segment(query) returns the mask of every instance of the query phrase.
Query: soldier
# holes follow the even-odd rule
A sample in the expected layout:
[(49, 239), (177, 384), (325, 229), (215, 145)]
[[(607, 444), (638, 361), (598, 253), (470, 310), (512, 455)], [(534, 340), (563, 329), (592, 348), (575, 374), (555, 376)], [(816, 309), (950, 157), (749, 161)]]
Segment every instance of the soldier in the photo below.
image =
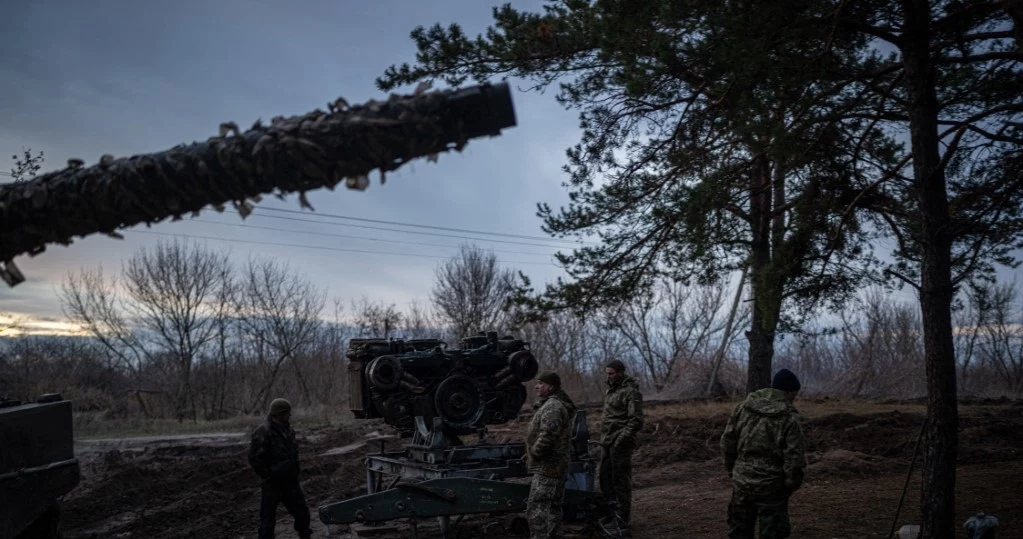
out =
[(562, 537), (561, 525), (563, 516), (563, 501), (571, 447), (571, 430), (576, 411), (576, 407), (566, 393), (562, 390), (559, 376), (553, 372), (544, 372), (536, 377), (535, 387), (538, 397), (537, 409), (528, 427), (525, 446), (528, 470), (533, 476), (527, 503), (526, 513), (532, 538), (553, 539)]
[(312, 535), (310, 524), (310, 513), (298, 479), (300, 468), (295, 433), (290, 425), (291, 405), (287, 400), (278, 398), (272, 401), (266, 423), (259, 426), (252, 435), (248, 458), (250, 465), (263, 481), (260, 511), (259, 539), (273, 539), (275, 534), (276, 513), (278, 504), (282, 503), (294, 519), (294, 528), (301, 539), (310, 539)]
[(789, 498), (802, 484), (806, 465), (803, 436), (793, 402), (802, 386), (796, 376), (787, 369), (781, 369), (773, 378), (772, 387), (751, 392), (733, 411), (721, 439), (721, 447), (726, 468), (733, 482), (733, 493), (728, 509), (729, 538), (753, 539), (757, 521), (759, 525), (761, 539), (784, 539), (792, 533), (787, 510)]
[(637, 436), (643, 425), (642, 397), (636, 379), (625, 374), (625, 364), (619, 360), (613, 360), (606, 365), (607, 387), (602, 417), (601, 440), (602, 453), (599, 468), (599, 479), (601, 491), (606, 500), (617, 500), (622, 527), (627, 528), (631, 520), (632, 478), (632, 456), (637, 444)]

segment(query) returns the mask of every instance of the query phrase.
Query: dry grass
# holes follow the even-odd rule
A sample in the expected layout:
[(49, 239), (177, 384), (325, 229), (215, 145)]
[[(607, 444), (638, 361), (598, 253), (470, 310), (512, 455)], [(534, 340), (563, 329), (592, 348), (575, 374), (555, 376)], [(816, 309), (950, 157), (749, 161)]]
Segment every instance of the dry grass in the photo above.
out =
[[(74, 415), (74, 430), (76, 439), (118, 438), (140, 436), (198, 434), (233, 432), (247, 432), (263, 421), (264, 415), (246, 415), (217, 420), (178, 421), (171, 419), (149, 419), (141, 417), (123, 418), (107, 418), (104, 412), (81, 412)], [(349, 410), (320, 405), (294, 409), (292, 419), (293, 426), (298, 429), (338, 425), (351, 422), (353, 418)]]
[(814, 399), (812, 400), (797, 400), (795, 404), (801, 415), (810, 418), (815, 418), (840, 413), (845, 413), (862, 416), (887, 413), (895, 411), (902, 413), (925, 413), (926, 409), (923, 403), (887, 403), (879, 401), (863, 400), (828, 399)]
[(655, 420), (667, 417), (689, 419), (703, 419), (719, 415), (729, 415), (737, 402), (695, 401), (686, 401), (676, 404), (644, 405), (644, 412), (647, 419)]
[[(214, 421), (188, 421), (180, 422), (170, 419), (147, 419), (139, 417), (123, 419), (106, 418), (103, 412), (83, 412), (75, 414), (74, 421), (75, 436), (79, 439), (112, 438), (139, 436), (197, 434), (231, 432), (248, 432), (263, 420), (263, 416), (240, 416)], [(834, 414), (843, 413), (865, 416), (895, 412), (924, 415), (927, 407), (921, 402), (890, 402), (848, 399), (808, 399), (797, 399), (795, 405), (803, 417), (817, 418)], [(678, 403), (660, 404), (650, 404), (644, 409), (648, 422), (667, 418), (702, 419), (726, 416), (731, 413), (738, 401), (683, 401)], [(348, 408), (320, 405), (296, 409), (293, 414), (292, 422), (296, 429), (302, 429), (349, 424), (355, 420)], [(960, 415), (964, 416), (982, 413), (990, 406), (971, 404), (959, 404)], [(590, 418), (599, 421), (600, 408), (588, 411)], [(522, 411), (527, 414), (531, 411), (528, 405)]]
[[(797, 399), (795, 406), (804, 417), (815, 418), (838, 413), (846, 413), (858, 415), (870, 415), (898, 411), (904, 413), (925, 413), (925, 406), (921, 403), (889, 403), (865, 400), (813, 399)], [(648, 418), (655, 420), (666, 417), (694, 419), (703, 419), (730, 414), (739, 401), (686, 401), (675, 404), (650, 405), (645, 411)]]
[[(794, 403), (797, 409), (804, 418), (818, 418), (841, 413), (865, 416), (895, 412), (922, 415), (926, 415), (926, 406), (924, 402), (899, 402), (859, 399), (838, 399), (800, 398)], [(647, 418), (654, 420), (670, 417), (675, 418), (704, 419), (729, 415), (740, 400), (719, 402), (711, 401), (685, 401), (678, 403), (649, 405), (645, 410)], [(971, 416), (981, 414), (1001, 405), (994, 403), (959, 403), (959, 416)]]

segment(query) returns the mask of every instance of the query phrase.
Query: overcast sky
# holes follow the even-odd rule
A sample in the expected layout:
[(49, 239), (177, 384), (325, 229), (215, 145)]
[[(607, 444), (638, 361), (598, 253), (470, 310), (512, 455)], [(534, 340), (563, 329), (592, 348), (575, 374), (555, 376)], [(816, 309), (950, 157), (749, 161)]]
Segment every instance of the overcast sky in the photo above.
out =
[[(0, 165), (4, 173), (14, 166), (10, 156), (25, 147), (46, 152), (43, 172), (62, 167), (69, 157), (78, 157), (93, 165), (106, 152), (119, 157), (162, 150), (214, 135), (221, 121), (249, 125), (258, 118), (306, 113), (342, 95), (353, 104), (384, 96), (373, 83), (388, 65), (413, 60), (415, 50), (408, 33), (417, 25), (458, 22), (472, 35), (488, 26), (494, 1), (446, 0), (440, 2), (311, 0), (280, 1), (248, 0), (145, 2), (134, 0), (6, 0), (0, 8)], [(576, 115), (560, 108), (551, 96), (515, 91), (513, 96), (519, 125), (497, 138), (472, 141), (462, 154), (443, 154), (436, 164), (420, 160), (389, 175), (387, 184), (380, 187), (376, 174), (368, 191), (319, 191), (308, 197), (317, 212), (306, 216), (258, 212), (243, 223), (238, 215), (205, 210), (197, 222), (162, 223), (150, 231), (234, 240), (195, 239), (217, 249), (228, 249), (237, 261), (256, 254), (285, 258), (333, 296), (351, 299), (363, 296), (404, 306), (413, 299), (428, 300), (435, 266), (456, 252), (463, 239), (341, 226), (373, 224), (317, 217), (327, 214), (542, 237), (534, 206), (541, 200), (558, 206), (568, 199), (561, 185), (564, 150), (579, 139)], [(130, 253), (166, 237), (135, 232), (127, 230), (124, 242), (95, 235), (67, 247), (51, 246), (42, 255), (15, 259), (28, 280), (14, 288), (0, 287), (0, 310), (52, 318), (62, 316), (56, 292), (67, 271), (102, 266), (106, 273), (116, 273)], [(474, 243), (495, 251), (501, 260), (543, 282), (563, 273), (554, 264), (552, 242), (505, 239), (542, 246), (482, 241)], [(305, 248), (299, 245), (413, 254), (418, 256), (355, 253)], [(294, 196), (285, 202), (264, 198), (265, 205), (298, 210)], [(324, 221), (320, 223), (271, 219), (269, 215)], [(537, 8), (541, 2), (512, 2), (518, 7)], [(243, 241), (286, 244), (264, 246)]]
[[(245, 127), (257, 119), (306, 113), (343, 95), (351, 104), (384, 97), (373, 82), (391, 64), (414, 60), (415, 48), (408, 35), (415, 26), (457, 22), (472, 36), (486, 28), (495, 2), (479, 0), (408, 1), (248, 0), (145, 2), (134, 0), (5, 0), (0, 8), (0, 149), (0, 175), (14, 166), (10, 156), (26, 148), (45, 151), (44, 171), (63, 167), (69, 157), (77, 157), (92, 165), (106, 153), (119, 157), (162, 150), (215, 135), (220, 122), (233, 121)], [(326, 214), (542, 237), (534, 206), (541, 200), (557, 207), (568, 201), (563, 182), (564, 150), (579, 139), (576, 114), (562, 109), (550, 94), (513, 92), (519, 125), (498, 138), (472, 141), (462, 154), (443, 154), (437, 164), (419, 160), (388, 176), (388, 183), (381, 187), (375, 174), (370, 189), (361, 193), (344, 189), (311, 193), (309, 199), (317, 212), (300, 215), (260, 211), (243, 222), (238, 215), (207, 210), (198, 219), (126, 231), (124, 241), (93, 235), (68, 247), (50, 246), (41, 256), (16, 258), (28, 281), (12, 289), (0, 285), (0, 310), (51, 319), (62, 317), (56, 291), (68, 271), (102, 266), (107, 274), (119, 273), (123, 261), (138, 249), (171, 237), (147, 233), (188, 235), (216, 249), (228, 249), (236, 261), (260, 254), (284, 258), (333, 296), (348, 300), (364, 297), (405, 307), (415, 298), (427, 302), (436, 265), (457, 252), (459, 242), (468, 234), (340, 220)], [(491, 237), (473, 243), (494, 251), (508, 267), (523, 271), (539, 284), (564, 274), (553, 262), (554, 242)], [(270, 197), (264, 205), (299, 210), (296, 197), (283, 202)], [(517, 8), (539, 9), (538, 1), (512, 1)], [(1002, 278), (1013, 279), (1019, 272), (1003, 269)], [(410, 255), (355, 253), (345, 249)], [(364, 227), (401, 228), (405, 233)], [(904, 291), (901, 298), (913, 302), (912, 292)]]

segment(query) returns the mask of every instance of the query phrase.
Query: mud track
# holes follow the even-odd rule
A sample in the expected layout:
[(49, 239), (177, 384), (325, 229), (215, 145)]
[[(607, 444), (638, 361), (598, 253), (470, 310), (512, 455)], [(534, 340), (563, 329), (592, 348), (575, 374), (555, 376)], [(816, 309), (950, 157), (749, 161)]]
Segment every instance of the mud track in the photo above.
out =
[[(247, 433), (221, 433), (209, 435), (84, 441), (76, 445), (83, 467), (83, 484), (65, 499), (63, 528), (66, 539), (105, 538), (150, 538), (235, 539), (256, 537), (259, 497), (258, 481), (246, 464)], [(889, 530), (923, 418), (920, 404), (903, 402), (864, 407), (850, 402), (846, 408), (805, 401), (798, 406), (808, 417), (804, 423), (810, 466), (804, 487), (791, 500), (794, 537), (828, 539), (884, 538)], [(725, 537), (725, 509), (731, 492), (717, 449), (718, 440), (727, 418), (727, 406), (711, 413), (689, 414), (685, 404), (651, 406), (635, 457), (634, 537), (652, 539)], [(978, 510), (996, 515), (1001, 520), (1000, 537), (1023, 539), (1023, 402), (979, 402), (962, 405), (957, 510), (959, 523)], [(314, 532), (322, 538), (325, 527), (316, 520), (316, 506), (361, 494), (364, 487), (363, 457), (370, 448), (350, 446), (381, 425), (359, 424), (341, 428), (320, 428), (299, 432), (303, 463), (302, 481), (313, 516)], [(916, 522), (919, 512), (920, 473), (917, 462), (899, 524)], [(495, 429), (494, 441), (522, 438), (525, 422), (521, 420)], [(458, 526), (460, 537), (483, 537), (484, 518), (467, 519)], [(279, 509), (278, 538), (295, 538), (291, 517)], [(427, 526), (420, 526), (420, 537), (440, 537)], [(346, 452), (323, 456), (328, 450), (347, 446)], [(511, 535), (491, 532), (486, 537), (503, 538)], [(332, 528), (332, 537), (349, 530)]]

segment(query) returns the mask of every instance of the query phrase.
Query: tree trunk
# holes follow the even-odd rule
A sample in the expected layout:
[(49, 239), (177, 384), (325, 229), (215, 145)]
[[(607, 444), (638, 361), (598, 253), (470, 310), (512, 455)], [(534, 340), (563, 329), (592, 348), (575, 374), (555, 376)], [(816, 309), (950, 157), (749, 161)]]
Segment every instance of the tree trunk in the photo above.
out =
[(228, 365), (226, 345), (226, 338), (222, 327), (220, 337), (219, 355), (220, 363), (219, 367), (215, 408), (215, 418), (220, 419), (226, 417), (225, 408), (228, 374)]
[(186, 358), (183, 354), (179, 364), (180, 369), (176, 402), (176, 414), (178, 422), (181, 423), (190, 412), (193, 420), (195, 420), (194, 405), (194, 400), (192, 399), (191, 378), (191, 367), (192, 361), (190, 356)]
[(249, 409), (250, 413), (261, 408), (266, 409), (270, 401), (270, 396), (274, 386), (282, 364), (289, 358), (290, 353), (278, 357), (275, 361), (270, 372), (266, 377), (255, 398), (252, 405)]
[(304, 399), (304, 403), (307, 407), (312, 404), (312, 402), (308, 385), (302, 372), (295, 358), (291, 356), (290, 361), (296, 375)]
[(927, 539), (953, 539), (955, 532), (955, 493), (958, 434), (957, 391), (951, 312), (953, 289), (951, 278), (951, 235), (945, 175), (941, 165), (937, 121), (938, 109), (933, 68), (929, 54), (930, 20), (929, 3), (925, 0), (902, 0), (905, 18), (902, 51), (909, 102), (908, 107), (913, 158), (914, 182), (919, 203), (921, 252), (921, 282), (920, 299), (924, 337), (924, 354), (928, 393), (927, 402), (928, 423), (923, 465), (922, 504), (922, 538)]
[(747, 384), (746, 389), (747, 393), (763, 388), (770, 387), (772, 375), (772, 365), (774, 349), (774, 332), (765, 330), (761, 325), (764, 320), (758, 320), (759, 315), (754, 310), (752, 326), (746, 335), (750, 345), (749, 354), (749, 361), (747, 373)]
[(705, 393), (709, 397), (715, 396), (716, 387), (721, 387), (717, 379), (717, 375), (726, 352), (727, 347), (730, 341), (734, 320), (742, 295), (749, 268), (749, 264), (744, 264), (731, 308), (728, 315), (721, 342), (715, 354), (713, 359), (707, 387)]
[(765, 153), (754, 157), (750, 176), (751, 184), (751, 202), (750, 211), (752, 234), (750, 264), (750, 284), (753, 307), (752, 312), (751, 328), (746, 334), (750, 344), (747, 375), (747, 393), (770, 386), (774, 346), (774, 340), (781, 304), (781, 284), (771, 273), (772, 197), (770, 163)]

